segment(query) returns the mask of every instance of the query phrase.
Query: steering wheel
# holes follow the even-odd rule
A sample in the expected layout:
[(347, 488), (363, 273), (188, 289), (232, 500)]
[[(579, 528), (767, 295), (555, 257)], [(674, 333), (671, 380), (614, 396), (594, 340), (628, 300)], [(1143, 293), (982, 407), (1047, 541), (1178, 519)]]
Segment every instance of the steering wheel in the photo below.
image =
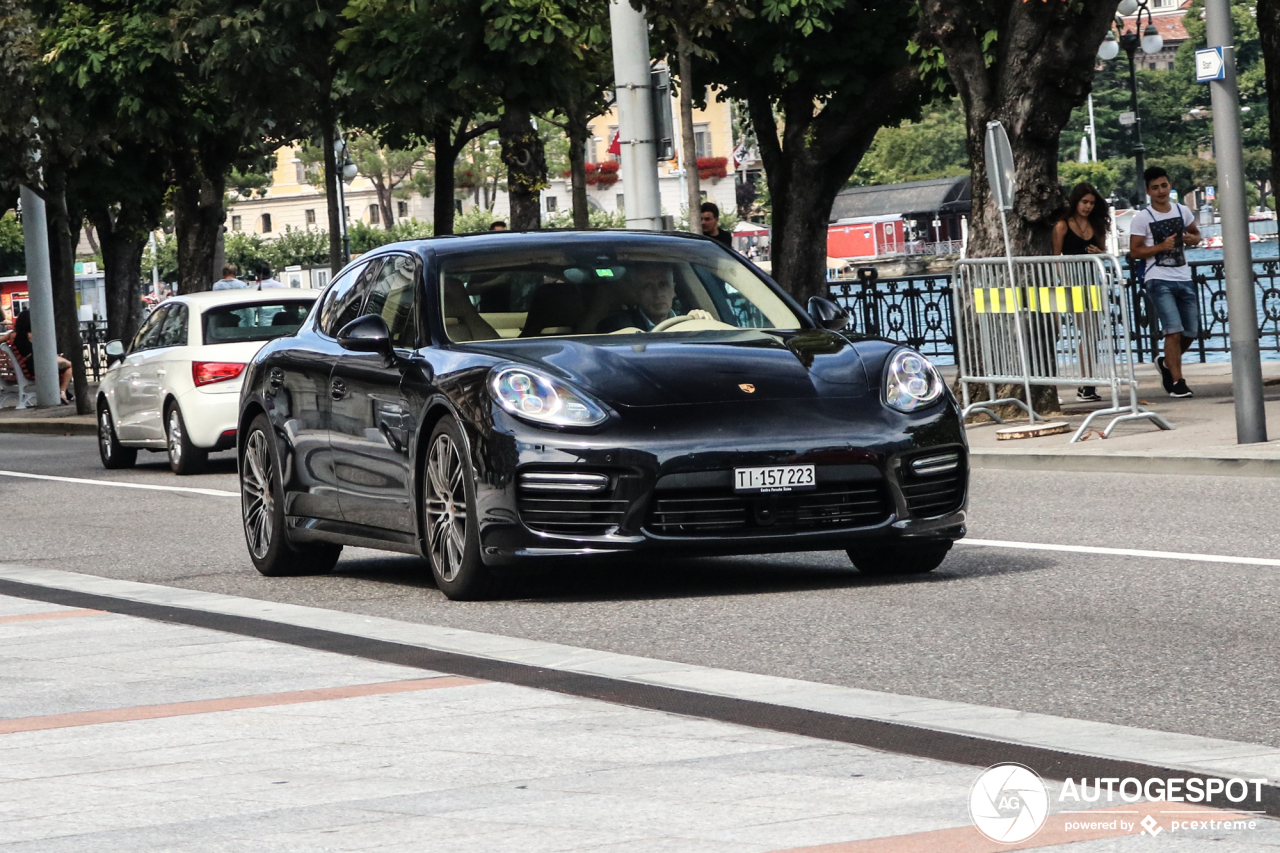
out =
[(674, 326), (696, 319), (689, 314), (666, 318), (654, 326), (649, 333), (657, 333), (665, 331)]

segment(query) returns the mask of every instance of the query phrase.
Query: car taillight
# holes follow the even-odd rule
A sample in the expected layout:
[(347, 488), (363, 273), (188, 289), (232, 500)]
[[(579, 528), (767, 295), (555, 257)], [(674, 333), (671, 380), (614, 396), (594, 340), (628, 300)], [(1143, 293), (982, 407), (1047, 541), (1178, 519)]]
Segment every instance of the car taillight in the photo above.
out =
[(200, 386), (224, 381), (237, 378), (247, 365), (243, 363), (209, 362), (192, 362), (192, 374), (195, 385)]

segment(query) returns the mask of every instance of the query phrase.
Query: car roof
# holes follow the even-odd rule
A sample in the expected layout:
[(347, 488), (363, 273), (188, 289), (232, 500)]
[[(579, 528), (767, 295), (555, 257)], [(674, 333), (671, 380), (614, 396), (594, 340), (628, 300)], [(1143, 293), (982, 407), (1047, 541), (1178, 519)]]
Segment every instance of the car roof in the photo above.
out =
[(285, 300), (315, 300), (323, 291), (312, 289), (286, 288), (274, 288), (263, 290), (241, 288), (176, 295), (164, 300), (161, 305), (177, 302), (187, 304), (200, 311), (229, 304), (250, 304), (279, 302)]
[(703, 241), (713, 246), (722, 247), (720, 243), (707, 237), (689, 232), (659, 232), (644, 230), (621, 229), (581, 230), (555, 230), (483, 232), (478, 234), (450, 235), (388, 244), (360, 257), (366, 261), (389, 250), (410, 250), (444, 255), (460, 252), (484, 251), (489, 248), (519, 246), (545, 246), (559, 243), (640, 244), (671, 244), (675, 241)]

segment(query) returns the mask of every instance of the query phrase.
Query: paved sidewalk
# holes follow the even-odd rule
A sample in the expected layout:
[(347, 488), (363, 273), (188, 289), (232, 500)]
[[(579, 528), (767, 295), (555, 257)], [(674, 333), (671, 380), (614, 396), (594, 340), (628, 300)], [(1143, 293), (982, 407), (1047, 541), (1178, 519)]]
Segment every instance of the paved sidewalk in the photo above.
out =
[[(413, 851), (797, 851), (817, 853), (901, 853), (905, 851), (987, 851), (1059, 847), (1084, 853), (1108, 850), (1265, 851), (1280, 848), (1280, 822), (1260, 818), (1253, 829), (1169, 832), (1154, 838), (1108, 830), (1067, 830), (1071, 815), (1055, 814), (1036, 837), (1018, 846), (985, 841), (971, 825), (966, 806), (978, 769), (823, 740), (384, 663), (189, 626), (0, 595), (0, 851), (24, 851)], [(1129, 815), (1165, 814), (1170, 804), (1125, 805)], [(1059, 785), (1048, 785), (1056, 813)]]
[[(0, 408), (0, 433), (26, 433), (62, 435), (96, 435), (96, 419), (94, 415), (78, 415), (74, 404), (51, 407), (20, 409), (9, 407)], [(90, 387), (90, 397), (96, 397), (96, 385)]]
[[(1082, 442), (1069, 443), (1072, 434), (1090, 412), (1110, 405), (1110, 400), (1095, 404), (1076, 403), (1074, 386), (1059, 388), (1063, 416), (1050, 419), (1070, 422), (1073, 432), (1041, 438), (998, 441), (995, 433), (1000, 427), (985, 418), (967, 428), (974, 467), (1138, 473), (1280, 476), (1280, 362), (1263, 362), (1264, 400), (1271, 440), (1263, 444), (1237, 445), (1230, 363), (1188, 364), (1184, 375), (1196, 396), (1188, 400), (1170, 398), (1161, 387), (1158, 372), (1152, 364), (1138, 365), (1139, 399), (1150, 409), (1163, 415), (1176, 429), (1163, 431), (1149, 421), (1124, 422), (1104, 441), (1100, 437), (1108, 422), (1104, 417), (1093, 422), (1098, 431)], [(954, 368), (944, 369), (944, 373), (954, 377)]]

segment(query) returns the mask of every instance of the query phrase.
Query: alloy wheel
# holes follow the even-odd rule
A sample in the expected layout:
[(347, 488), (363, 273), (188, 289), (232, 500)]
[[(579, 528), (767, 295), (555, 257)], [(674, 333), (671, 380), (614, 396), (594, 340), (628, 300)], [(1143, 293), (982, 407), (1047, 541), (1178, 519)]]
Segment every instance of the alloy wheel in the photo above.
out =
[(272, 542), (274, 517), (273, 468), (269, 454), (266, 435), (260, 430), (253, 430), (247, 440), (241, 472), (242, 515), (248, 541), (254, 558), (265, 559)]
[(168, 427), (168, 451), (171, 462), (176, 466), (181, 463), (183, 435), (181, 417), (176, 407), (169, 412)]
[(454, 582), (460, 572), (465, 551), (467, 511), (464, 477), (465, 466), (458, 446), (448, 434), (439, 434), (432, 446), (426, 464), (427, 481), (425, 502), (428, 548), (432, 562), (442, 579), (447, 582)]
[(99, 413), (99, 427), (98, 431), (101, 450), (105, 460), (112, 460), (113, 443), (112, 436), (113, 432), (110, 413), (104, 406)]

